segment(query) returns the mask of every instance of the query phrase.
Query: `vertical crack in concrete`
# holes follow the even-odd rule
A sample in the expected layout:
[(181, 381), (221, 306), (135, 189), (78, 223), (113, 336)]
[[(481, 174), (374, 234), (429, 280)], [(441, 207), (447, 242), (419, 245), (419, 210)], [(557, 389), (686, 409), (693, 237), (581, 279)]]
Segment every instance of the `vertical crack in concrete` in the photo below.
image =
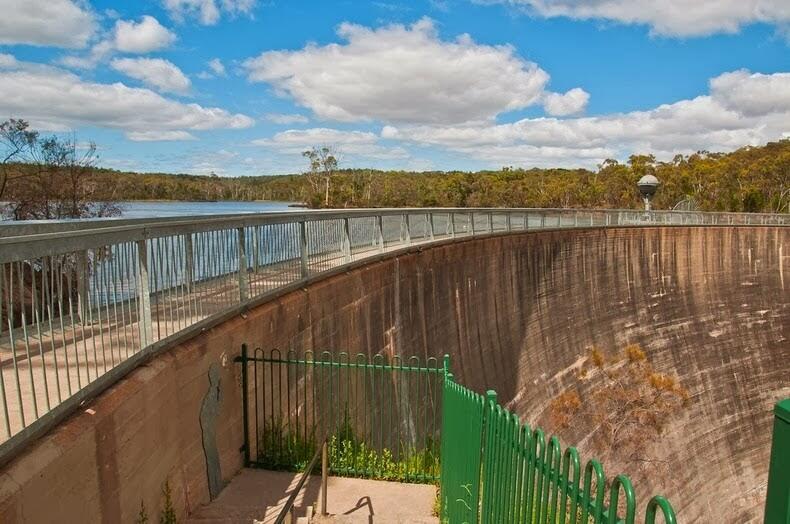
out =
[(221, 397), (220, 372), (218, 364), (213, 362), (209, 368), (209, 388), (204, 398), (200, 413), (200, 421), (203, 447), (206, 460), (207, 477), (210, 499), (214, 500), (219, 494), (222, 489), (222, 477), (219, 456), (216, 439), (216, 425), (219, 414)]

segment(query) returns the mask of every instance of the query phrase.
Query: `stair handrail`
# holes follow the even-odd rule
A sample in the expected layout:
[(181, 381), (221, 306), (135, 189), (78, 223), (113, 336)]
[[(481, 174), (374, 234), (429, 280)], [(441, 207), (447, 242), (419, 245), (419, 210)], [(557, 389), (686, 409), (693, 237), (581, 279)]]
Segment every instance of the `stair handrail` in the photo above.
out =
[(320, 456), (322, 460), (321, 501), (321, 514), (326, 516), (327, 496), (328, 464), (328, 437), (324, 436), (312, 459), (303, 472), (296, 486), (292, 491), (289, 497), (275, 520), (275, 524), (290, 524), (293, 520), (293, 509), (296, 499), (318, 461)]

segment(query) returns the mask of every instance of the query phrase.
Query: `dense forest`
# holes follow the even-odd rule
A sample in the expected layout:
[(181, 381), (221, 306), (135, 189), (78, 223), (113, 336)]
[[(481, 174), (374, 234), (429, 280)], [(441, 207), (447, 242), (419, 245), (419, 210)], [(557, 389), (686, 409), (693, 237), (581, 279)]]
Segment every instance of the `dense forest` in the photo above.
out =
[[(788, 212), (790, 199), (790, 138), (758, 147), (745, 147), (730, 153), (701, 152), (690, 155), (678, 155), (669, 162), (657, 161), (653, 156), (633, 155), (624, 163), (608, 159), (597, 170), (575, 169), (522, 169), (509, 167), (494, 171), (464, 172), (434, 172), (382, 171), (367, 169), (332, 169), (323, 171), (317, 166), (306, 166), (307, 174), (296, 175), (231, 177), (129, 173), (95, 167), (92, 176), (92, 198), (108, 201), (129, 200), (271, 200), (303, 202), (312, 207), (326, 207), (326, 184), (328, 180), (328, 207), (403, 207), (407, 206), (500, 207), (629, 208), (641, 206), (634, 183), (644, 174), (654, 174), (662, 183), (654, 202), (655, 209), (670, 209), (680, 201), (691, 200), (698, 209), (711, 211)], [(15, 191), (12, 185), (4, 199), (13, 200)]]

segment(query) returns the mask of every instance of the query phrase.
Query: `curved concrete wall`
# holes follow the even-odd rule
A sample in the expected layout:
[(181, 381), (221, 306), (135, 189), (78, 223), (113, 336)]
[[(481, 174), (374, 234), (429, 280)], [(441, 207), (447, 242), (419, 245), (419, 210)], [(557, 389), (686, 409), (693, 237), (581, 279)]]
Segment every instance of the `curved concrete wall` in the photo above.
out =
[[(218, 439), (223, 476), (226, 480), (241, 467), (241, 405), (238, 367), (229, 361), (243, 342), (266, 348), (321, 349), (427, 355), (451, 354), (453, 371), (462, 382), (478, 390), (496, 388), (502, 401), (532, 424), (547, 424), (546, 409), (551, 399), (570, 384), (576, 364), (592, 345), (611, 350), (632, 342), (642, 344), (658, 371), (677, 375), (692, 397), (689, 409), (665, 432), (659, 451), (670, 475), (634, 477), (640, 497), (657, 490), (668, 494), (684, 522), (745, 522), (762, 516), (770, 438), (771, 404), (790, 393), (790, 309), (786, 297), (790, 267), (786, 253), (790, 230), (770, 227), (738, 228), (680, 228), (543, 231), (459, 241), (398, 254), (316, 282), (306, 288), (279, 297), (172, 350), (129, 376), (0, 472), (0, 521), (131, 521), (143, 499), (152, 516), (159, 511), (161, 483), (168, 477), (180, 516), (209, 500), (199, 418), (211, 363), (220, 365), (223, 392)], [(563, 444), (578, 444), (585, 458), (598, 454), (586, 428), (561, 433)], [(605, 464), (609, 473), (621, 472), (621, 464)]]
[[(533, 425), (550, 426), (546, 411), (551, 399), (571, 385), (580, 360), (593, 345), (612, 353), (631, 343), (641, 344), (657, 371), (676, 376), (691, 395), (690, 405), (668, 427), (651, 453), (663, 466), (634, 471), (634, 465), (606, 461), (608, 474), (630, 473), (642, 498), (657, 491), (669, 496), (685, 522), (744, 522), (762, 519), (774, 402), (790, 393), (790, 308), (787, 299), (790, 230), (779, 228), (653, 228), (540, 232), (489, 238), (449, 244), (377, 263), (309, 287), (302, 296), (286, 299), (259, 336), (264, 346), (430, 355), (451, 354), (453, 370), (461, 381), (479, 391), (495, 388), (501, 401)], [(592, 426), (559, 432), (564, 445), (577, 445), (585, 457), (606, 455), (591, 440)]]

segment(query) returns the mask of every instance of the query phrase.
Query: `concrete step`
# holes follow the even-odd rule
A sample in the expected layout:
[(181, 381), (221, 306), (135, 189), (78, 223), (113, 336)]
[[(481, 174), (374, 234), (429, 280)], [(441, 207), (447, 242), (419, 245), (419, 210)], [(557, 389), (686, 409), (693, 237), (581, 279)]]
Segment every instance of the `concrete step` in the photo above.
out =
[[(272, 522), (279, 513), (282, 506), (268, 507), (262, 512), (260, 506), (247, 506), (243, 507), (228, 508), (228, 507), (205, 509), (198, 515), (190, 516), (187, 520), (187, 524), (260, 524)], [(299, 524), (311, 524), (313, 515), (313, 506), (302, 507), (294, 507), (294, 523)]]

